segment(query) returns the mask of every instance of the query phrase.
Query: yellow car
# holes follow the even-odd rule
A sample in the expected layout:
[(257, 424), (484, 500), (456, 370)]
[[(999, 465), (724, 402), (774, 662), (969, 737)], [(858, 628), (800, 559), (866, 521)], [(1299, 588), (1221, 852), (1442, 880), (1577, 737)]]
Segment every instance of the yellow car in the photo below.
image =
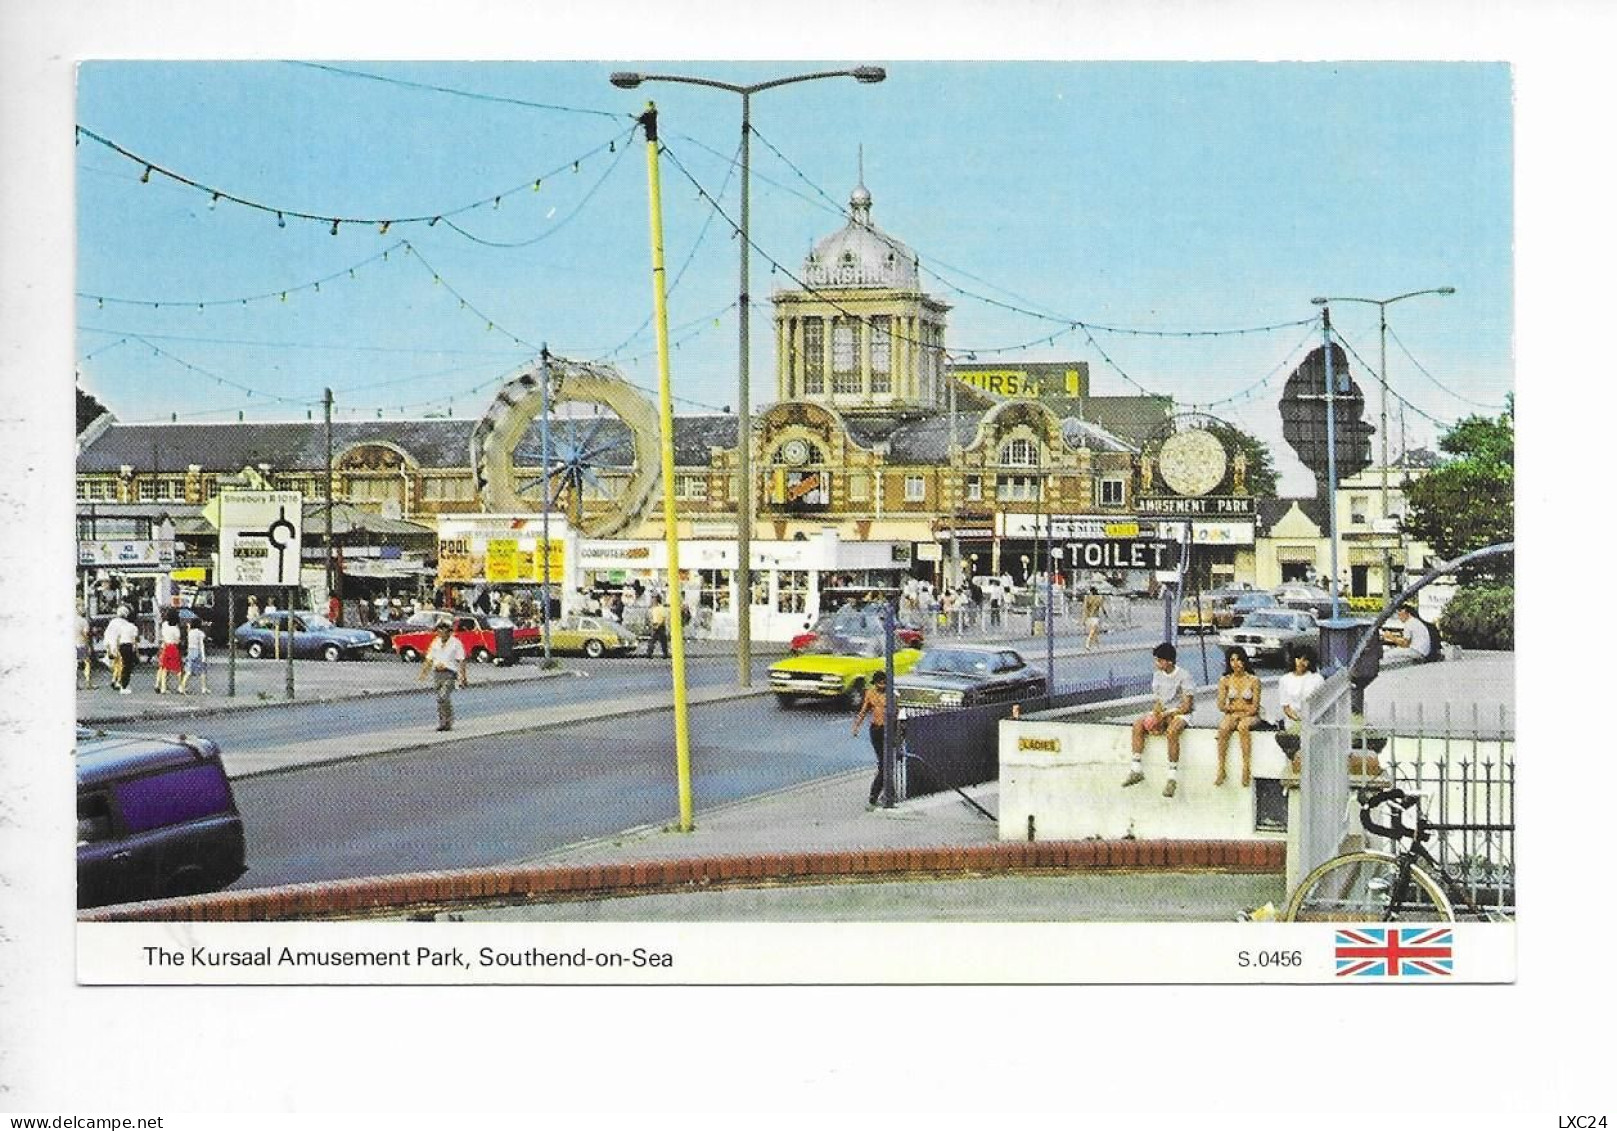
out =
[[(851, 708), (857, 707), (872, 676), (885, 668), (880, 641), (865, 639), (853, 640), (831, 636), (817, 638), (804, 652), (773, 664), (769, 670), (770, 685), (780, 707), (790, 707), (800, 696), (837, 700)], [(894, 651), (893, 670), (895, 676), (910, 672), (922, 655), (920, 649), (907, 648)]]
[[(551, 648), (553, 652), (580, 652), (592, 659), (608, 654), (628, 655), (637, 649), (638, 641), (635, 635), (614, 622), (602, 617), (586, 615), (573, 615), (551, 623)], [(538, 635), (539, 646), (543, 647), (543, 632)]]
[(1241, 593), (1228, 591), (1214, 591), (1200, 594), (1199, 598), (1187, 595), (1181, 605), (1178, 623), (1181, 632), (1190, 633), (1215, 632), (1232, 627), (1237, 623), (1238, 617), (1234, 606)]

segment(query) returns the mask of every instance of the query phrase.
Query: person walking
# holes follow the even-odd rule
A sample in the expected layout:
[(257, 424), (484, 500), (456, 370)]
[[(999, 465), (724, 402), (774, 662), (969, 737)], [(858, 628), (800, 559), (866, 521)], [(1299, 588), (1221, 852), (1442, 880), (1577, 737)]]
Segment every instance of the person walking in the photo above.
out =
[(885, 671), (878, 671), (872, 674), (870, 686), (865, 690), (861, 704), (853, 723), (852, 734), (857, 735), (865, 718), (870, 718), (869, 734), (876, 761), (876, 772), (870, 788), (867, 808), (874, 808), (879, 802), (886, 783), (884, 758), (885, 729), (888, 711), (888, 700)]
[(256, 595), (250, 595), (247, 602), (245, 615), (247, 622), (251, 622), (257, 619), (260, 615), (260, 607), (258, 599)]
[(206, 678), (206, 636), (199, 622), (194, 621), (186, 633), (187, 648), (184, 663), (184, 669), (180, 677), (179, 690), (180, 694), (189, 694), (189, 682), (194, 676), (199, 681), (199, 694), (208, 694)]
[(84, 689), (92, 689), (96, 686), (93, 680), (93, 674), (95, 658), (91, 640), (91, 627), (82, 603), (77, 606), (76, 625), (76, 658), (81, 671)]
[(1101, 630), (1101, 619), (1104, 606), (1104, 600), (1096, 587), (1092, 585), (1083, 598), (1082, 611), (1087, 632), (1084, 651), (1092, 651), (1097, 646)]
[(467, 686), (467, 656), (463, 642), (453, 635), (453, 623), (447, 619), (437, 622), (434, 640), (428, 647), (417, 680), (424, 680), (431, 672), (437, 701), (438, 731), (452, 730), (453, 717), (452, 694), (457, 685), (463, 688)]
[(183, 669), (180, 648), (182, 637), (177, 614), (172, 611), (164, 615), (159, 631), (159, 647), (158, 662), (154, 689), (157, 694), (165, 694), (168, 690), (169, 675), (173, 674), (178, 679)]
[(112, 664), (112, 684), (120, 694), (131, 694), (129, 683), (136, 661), (136, 644), (139, 638), (139, 631), (129, 618), (129, 606), (119, 606), (115, 615), (108, 624), (103, 636), (103, 648)]
[(654, 654), (654, 649), (660, 644), (664, 658), (670, 657), (670, 647), (668, 631), (669, 609), (662, 595), (658, 593), (653, 598), (649, 613), (650, 636), (648, 637), (646, 656), (650, 659)]

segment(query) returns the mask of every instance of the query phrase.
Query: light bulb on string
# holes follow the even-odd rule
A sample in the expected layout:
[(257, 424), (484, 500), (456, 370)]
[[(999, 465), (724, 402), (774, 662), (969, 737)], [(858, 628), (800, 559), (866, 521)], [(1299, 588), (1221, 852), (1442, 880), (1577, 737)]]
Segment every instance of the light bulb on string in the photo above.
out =
[(379, 235), (385, 235), (388, 231), (392, 222), (385, 220), (379, 225), (378, 232)]
[(334, 236), (338, 235), (340, 221), (336, 219), (333, 219), (330, 231), (330, 235)]
[(139, 182), (143, 184), (149, 183), (153, 169), (150, 165), (146, 166)]
[(499, 209), (501, 201), (501, 197), (496, 196), (493, 201), (493, 207), (496, 211)]
[(540, 191), (540, 189), (542, 182), (542, 178), (540, 179), (536, 179), (533, 185), (533, 191), (536, 192)]
[(442, 217), (435, 216), (430, 220), (428, 224), (429, 228), (435, 226), (439, 221)]
[(284, 229), (286, 226), (285, 218), (283, 213), (277, 210), (276, 214), (278, 227)]
[(208, 206), (210, 210), (215, 210), (221, 197), (221, 193), (215, 192), (211, 194)]

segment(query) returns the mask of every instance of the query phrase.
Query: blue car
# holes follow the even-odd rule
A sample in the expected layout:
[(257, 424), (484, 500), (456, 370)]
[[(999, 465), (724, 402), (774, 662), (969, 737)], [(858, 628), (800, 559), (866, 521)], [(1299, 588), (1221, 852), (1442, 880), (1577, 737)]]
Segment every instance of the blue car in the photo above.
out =
[(202, 738), (110, 734), (79, 729), (76, 757), (78, 907), (84, 907), (213, 891), (233, 882), (246, 871), (243, 825), (215, 742)]
[(333, 662), (345, 659), (361, 659), (384, 648), (382, 639), (371, 631), (338, 627), (321, 615), (305, 612), (292, 613), (277, 611), (262, 615), (238, 627), (234, 634), (237, 648), (253, 658), (285, 656), (289, 644), (295, 657), (318, 658)]

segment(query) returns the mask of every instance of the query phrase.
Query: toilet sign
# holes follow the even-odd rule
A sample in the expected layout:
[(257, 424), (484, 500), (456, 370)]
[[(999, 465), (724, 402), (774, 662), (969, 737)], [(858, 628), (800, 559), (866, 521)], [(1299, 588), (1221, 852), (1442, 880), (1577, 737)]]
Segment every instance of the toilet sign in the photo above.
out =
[(1074, 541), (1069, 543), (1069, 554), (1075, 568), (1094, 569), (1161, 569), (1171, 563), (1170, 550), (1177, 551), (1176, 543), (1152, 539), (1107, 539)]
[(299, 492), (251, 491), (226, 491), (219, 494), (220, 541), (218, 579), (220, 585), (296, 586), (299, 582), (301, 565), (302, 496)]

